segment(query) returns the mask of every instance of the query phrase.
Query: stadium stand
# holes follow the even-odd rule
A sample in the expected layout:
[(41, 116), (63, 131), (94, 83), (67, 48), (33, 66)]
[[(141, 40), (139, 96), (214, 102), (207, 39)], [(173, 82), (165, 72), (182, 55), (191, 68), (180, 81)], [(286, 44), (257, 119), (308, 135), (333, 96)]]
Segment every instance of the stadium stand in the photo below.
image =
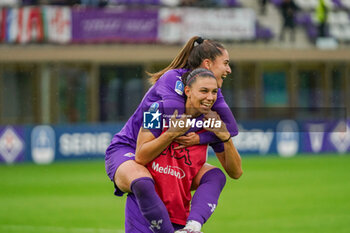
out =
[[(349, 6), (350, 0), (325, 0), (328, 10), (327, 31), (327, 35), (332, 37), (336, 39), (339, 43), (345, 43), (350, 40), (349, 35), (350, 20), (349, 19)], [(300, 7), (301, 11), (296, 15), (296, 21), (299, 26), (303, 28), (310, 41), (314, 43), (318, 36), (317, 28), (316, 9), (319, 0), (310, 0), (306, 1), (302, 0), (295, 0), (296, 4)], [(283, 0), (272, 0), (271, 2), (278, 8)]]
[[(114, 8), (120, 6), (138, 6), (175, 7), (192, 7), (220, 9), (241, 8), (245, 8), (254, 9), (256, 16), (255, 35), (255, 39), (251, 41), (243, 41), (254, 47), (258, 41), (269, 42), (269, 46), (273, 47), (280, 46), (278, 40), (281, 30), (282, 19), (280, 9), (283, 0), (271, 0), (266, 2), (267, 14), (259, 14), (261, 11), (259, 2), (255, 0), (246, 0), (244, 1), (234, 0), (147, 0), (76, 0), (4, 0), (0, 2), (0, 7), (30, 6), (35, 5), (58, 5), (62, 6), (67, 5), (74, 7), (81, 5), (85, 6), (106, 7)], [(302, 48), (313, 46), (318, 38), (318, 23), (316, 17), (316, 11), (318, 0), (295, 0), (295, 2), (300, 9), (295, 16), (296, 28), (296, 42), (294, 46)], [(325, 0), (328, 10), (328, 18), (326, 26), (326, 35), (335, 39), (340, 45), (347, 44), (350, 40), (350, 0)], [(242, 42), (238, 40), (231, 42)]]

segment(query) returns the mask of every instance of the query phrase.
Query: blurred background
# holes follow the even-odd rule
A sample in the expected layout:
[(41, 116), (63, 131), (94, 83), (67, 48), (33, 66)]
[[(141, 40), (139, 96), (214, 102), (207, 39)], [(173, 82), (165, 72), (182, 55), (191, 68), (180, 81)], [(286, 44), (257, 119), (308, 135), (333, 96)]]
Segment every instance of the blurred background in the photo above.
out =
[[(350, 149), (350, 29), (350, 0), (344, 0), (178, 0), (0, 0), (0, 171), (8, 182), (2, 197), (9, 197), (16, 192), (10, 178), (14, 174), (43, 169), (47, 171), (53, 166), (60, 166), (61, 162), (78, 161), (82, 163), (96, 159), (101, 183), (108, 182), (103, 166), (104, 153), (113, 135), (119, 131), (138, 105), (149, 87), (146, 72), (155, 72), (167, 66), (180, 50), (187, 40), (196, 35), (221, 41), (229, 51), (232, 74), (226, 79), (222, 88), (225, 99), (235, 116), (240, 128), (240, 134), (233, 139), (243, 158), (252, 157), (259, 160), (248, 159), (247, 167), (257, 169), (262, 158), (266, 158), (264, 165), (271, 164), (270, 157), (329, 157), (338, 159), (340, 165), (347, 166)], [(19, 223), (4, 214), (1, 219), (3, 226), (0, 232), (37, 232), (38, 228), (17, 228)], [(248, 223), (240, 228), (241, 232), (256, 232), (243, 230), (255, 224)], [(59, 232), (80, 232), (76, 229), (69, 231), (64, 228), (54, 228)], [(341, 220), (350, 219), (349, 215), (342, 212)], [(42, 232), (56, 232), (53, 228), (44, 228)], [(52, 164), (41, 168), (33, 164)], [(230, 232), (231, 225), (220, 232)], [(310, 160), (308, 165), (319, 164)], [(274, 232), (267, 228), (265, 232)], [(275, 232), (284, 232), (282, 228)], [(42, 175), (37, 175), (39, 181)], [(14, 206), (8, 206), (8, 211)], [(10, 164), (17, 166), (4, 166)]]
[[(103, 157), (105, 149), (114, 133), (118, 131), (133, 112), (149, 87), (146, 71), (153, 72), (164, 68), (176, 55), (187, 40), (196, 35), (221, 41), (229, 51), (232, 73), (222, 87), (226, 101), (235, 115), (243, 133), (235, 139), (240, 152), (264, 154), (273, 153), (292, 155), (302, 152), (310, 153), (329, 152), (344, 153), (349, 151), (350, 135), (346, 130), (349, 126), (348, 117), (350, 106), (350, 31), (349, 0), (303, 1), (277, 0), (266, 1), (248, 0), (96, 0), (69, 1), (65, 0), (1, 0), (0, 8), (0, 161), (7, 163), (36, 159), (34, 150), (51, 151), (51, 155), (38, 153), (38, 163), (49, 163), (55, 160), (88, 157)], [(280, 142), (289, 143), (289, 147), (285, 146), (278, 147)]]

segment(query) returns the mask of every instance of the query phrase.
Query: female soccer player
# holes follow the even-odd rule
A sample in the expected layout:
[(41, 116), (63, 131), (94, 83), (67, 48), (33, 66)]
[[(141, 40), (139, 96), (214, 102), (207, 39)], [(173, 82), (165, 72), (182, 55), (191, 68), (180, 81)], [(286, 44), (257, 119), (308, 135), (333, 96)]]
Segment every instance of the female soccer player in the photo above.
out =
[[(184, 91), (186, 95), (185, 110), (186, 115), (177, 120), (173, 115), (168, 124), (170, 129), (141, 129), (138, 136), (136, 151), (136, 161), (141, 164), (146, 166), (150, 172), (155, 182), (157, 192), (166, 206), (170, 216), (171, 222), (175, 224), (175, 228), (184, 227), (188, 219), (191, 197), (191, 185), (201, 167), (205, 164), (207, 153), (207, 145), (196, 145), (187, 147), (184, 149), (175, 149), (178, 145), (174, 139), (188, 131), (190, 126), (185, 123), (194, 122), (187, 117), (193, 117), (202, 123), (207, 121), (208, 125), (203, 124), (205, 129), (213, 132), (221, 141), (225, 141), (224, 146), (225, 148), (223, 153), (217, 153), (218, 158), (228, 175), (233, 178), (237, 179), (242, 175), (241, 162), (239, 154), (232, 143), (231, 136), (226, 127), (217, 114), (211, 112), (211, 108), (217, 99), (218, 86), (215, 76), (208, 70), (200, 68), (192, 71), (183, 81), (185, 85)], [(140, 211), (134, 210), (134, 214), (126, 221), (131, 225), (135, 225), (136, 222), (140, 223), (139, 228), (144, 223), (144, 229), (139, 229), (140, 232), (150, 232), (148, 228), (149, 224), (135, 214)], [(208, 200), (204, 199), (200, 200), (205, 207), (207, 206), (213, 212), (217, 204), (217, 200)], [(152, 110), (163, 112), (163, 104), (161, 100), (152, 105), (158, 106)], [(132, 196), (128, 196), (128, 200), (127, 209), (130, 205), (134, 207), (138, 205)], [(193, 231), (189, 229), (185, 229), (177, 232), (198, 232), (200, 229)], [(155, 222), (155, 226), (161, 227), (162, 222)], [(208, 120), (202, 116), (211, 114)], [(127, 224), (126, 229), (132, 228)], [(219, 179), (218, 182), (226, 182)], [(212, 192), (209, 188), (206, 192)]]
[[(221, 87), (223, 79), (231, 72), (227, 50), (219, 43), (209, 40), (203, 40), (198, 37), (193, 37), (187, 43), (179, 54), (167, 68), (157, 73), (152, 75), (151, 79), (155, 83), (146, 94), (139, 106), (120, 132), (116, 134), (106, 152), (106, 170), (111, 180), (114, 181), (116, 195), (122, 196), (124, 192), (130, 193), (134, 193), (143, 214), (149, 222), (158, 219), (166, 219), (167, 213), (165, 206), (156, 194), (151, 175), (145, 167), (135, 162), (134, 156), (138, 131), (142, 125), (143, 117), (143, 113), (147, 111), (149, 106), (154, 102), (159, 100), (163, 101), (164, 114), (171, 115), (176, 108), (181, 115), (184, 111), (184, 103), (183, 84), (180, 77), (190, 70), (199, 67), (207, 68), (213, 72), (217, 80), (219, 88)], [(192, 187), (196, 188), (200, 185), (204, 187), (208, 184), (212, 189), (222, 190), (218, 182), (211, 182), (219, 178), (224, 179), (225, 177), (221, 170), (205, 163), (200, 172), (203, 178), (195, 179)], [(217, 96), (217, 100), (211, 108), (217, 112), (225, 123), (228, 130), (233, 137), (238, 133), (236, 122), (219, 89)], [(199, 135), (193, 132), (186, 136), (179, 137), (178, 142), (184, 146), (188, 146), (200, 143), (201, 145), (220, 141), (213, 132), (206, 132)], [(203, 212), (195, 214), (198, 223), (203, 224), (211, 214)], [(155, 232), (171, 232), (167, 227)], [(217, 146), (217, 152), (222, 152), (224, 148)], [(196, 194), (201, 197), (201, 191), (198, 187)], [(162, 226), (172, 227), (170, 221)], [(148, 195), (138, 195), (140, 189), (144, 193)]]

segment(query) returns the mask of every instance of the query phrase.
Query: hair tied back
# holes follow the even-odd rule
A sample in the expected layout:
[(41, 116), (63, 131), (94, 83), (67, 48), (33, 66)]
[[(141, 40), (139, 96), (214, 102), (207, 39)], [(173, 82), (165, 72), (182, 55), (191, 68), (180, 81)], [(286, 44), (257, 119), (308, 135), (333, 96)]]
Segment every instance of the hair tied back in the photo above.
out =
[(201, 37), (198, 37), (195, 41), (198, 45), (203, 43), (204, 41), (205, 40)]

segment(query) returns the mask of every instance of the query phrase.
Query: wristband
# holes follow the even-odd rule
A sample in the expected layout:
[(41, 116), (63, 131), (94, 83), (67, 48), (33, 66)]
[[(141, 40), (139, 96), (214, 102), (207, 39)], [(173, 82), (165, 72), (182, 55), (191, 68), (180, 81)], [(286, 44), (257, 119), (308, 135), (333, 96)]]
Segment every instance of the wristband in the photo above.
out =
[(227, 142), (231, 139), (231, 135), (230, 134), (229, 138), (221, 142), (223, 142), (223, 143)]

